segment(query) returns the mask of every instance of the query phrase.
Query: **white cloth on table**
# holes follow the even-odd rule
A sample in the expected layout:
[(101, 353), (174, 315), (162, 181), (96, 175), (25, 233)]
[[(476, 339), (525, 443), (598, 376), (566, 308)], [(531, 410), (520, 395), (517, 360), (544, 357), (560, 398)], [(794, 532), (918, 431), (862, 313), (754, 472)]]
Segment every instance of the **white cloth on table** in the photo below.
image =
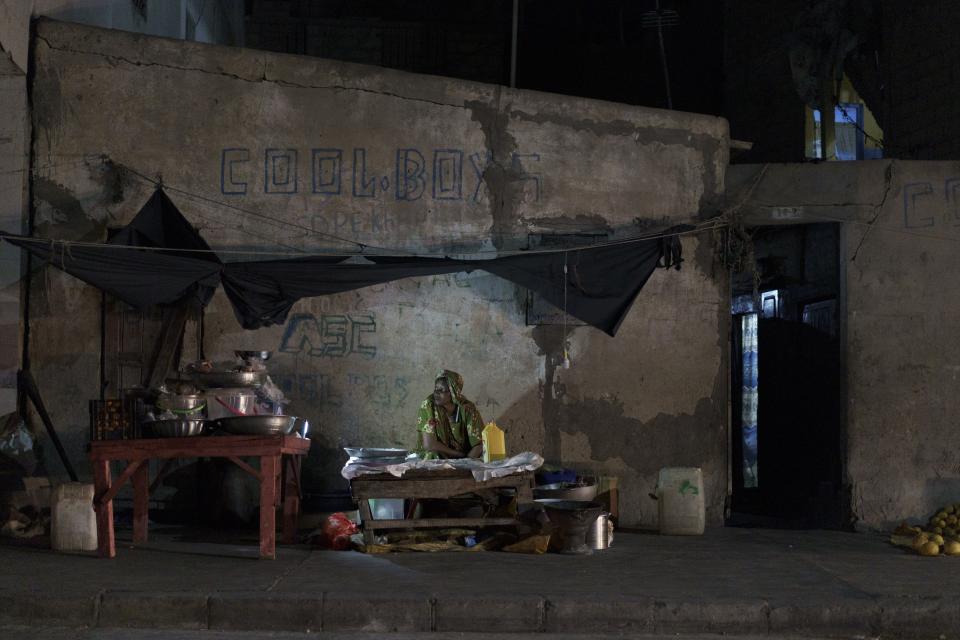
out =
[(457, 459), (423, 460), (418, 458), (412, 458), (400, 463), (379, 463), (374, 459), (362, 459), (351, 457), (343, 467), (340, 475), (349, 480), (363, 475), (388, 473), (396, 477), (402, 477), (407, 471), (417, 469), (431, 470), (436, 469), (465, 469), (470, 470), (475, 480), (481, 482), (526, 471), (537, 470), (544, 462), (542, 456), (532, 452), (524, 452), (505, 459), (491, 462), (471, 458)]

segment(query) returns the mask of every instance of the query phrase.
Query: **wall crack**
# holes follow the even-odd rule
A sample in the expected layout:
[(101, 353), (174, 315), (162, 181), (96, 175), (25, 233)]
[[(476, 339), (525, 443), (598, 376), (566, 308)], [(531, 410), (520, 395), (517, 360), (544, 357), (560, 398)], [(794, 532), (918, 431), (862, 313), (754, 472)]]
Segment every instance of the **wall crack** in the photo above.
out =
[(196, 72), (224, 77), (254, 84), (268, 83), (290, 88), (310, 89), (336, 91), (351, 91), (361, 93), (367, 93), (416, 102), (457, 109), (468, 109), (468, 105), (449, 103), (402, 95), (397, 93), (336, 84), (322, 85), (302, 84), (268, 77), (265, 69), (260, 77), (245, 77), (223, 71), (213, 71), (198, 67), (192, 67), (150, 62), (137, 61), (121, 56), (99, 52), (53, 46), (48, 40), (41, 36), (37, 36), (37, 40), (42, 40), (50, 50), (75, 54), (99, 56), (114, 63), (124, 63), (137, 67), (158, 67), (187, 72)]
[(879, 204), (875, 205), (875, 214), (867, 224), (867, 228), (860, 240), (850, 260), (851, 263), (855, 261), (859, 252), (871, 230), (881, 214), (886, 201), (892, 187), (894, 168), (894, 163), (892, 160), (884, 172), (884, 191), (883, 196)]

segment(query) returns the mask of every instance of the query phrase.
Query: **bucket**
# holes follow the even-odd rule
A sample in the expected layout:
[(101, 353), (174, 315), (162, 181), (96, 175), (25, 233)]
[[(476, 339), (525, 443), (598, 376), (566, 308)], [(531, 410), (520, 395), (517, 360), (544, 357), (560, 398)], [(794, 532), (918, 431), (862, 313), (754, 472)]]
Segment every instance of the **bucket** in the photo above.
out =
[(97, 533), (95, 512), (93, 508), (94, 485), (83, 483), (65, 483), (56, 487), (53, 494), (51, 509), (51, 545), (54, 550), (66, 552), (93, 551), (97, 549)]
[(657, 485), (658, 512), (660, 533), (666, 535), (702, 535), (705, 527), (705, 509), (702, 473), (700, 468), (671, 467), (661, 469)]
[(603, 512), (600, 515), (587, 530), (586, 539), (586, 543), (592, 550), (603, 550), (608, 548), (612, 542), (612, 536), (613, 524), (610, 518), (611, 513)]
[(237, 416), (252, 415), (257, 415), (256, 404), (256, 394), (254, 390), (247, 388), (225, 388), (208, 390), (206, 394), (208, 419), (213, 420)]

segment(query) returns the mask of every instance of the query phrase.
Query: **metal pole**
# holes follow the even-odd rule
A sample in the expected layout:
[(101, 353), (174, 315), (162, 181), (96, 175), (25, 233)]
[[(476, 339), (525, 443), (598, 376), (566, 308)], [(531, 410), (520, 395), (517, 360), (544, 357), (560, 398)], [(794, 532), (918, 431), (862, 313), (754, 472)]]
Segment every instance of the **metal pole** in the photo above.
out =
[(515, 89), (516, 85), (517, 46), (518, 33), (519, 0), (513, 0), (512, 17), (511, 48), (510, 77), (510, 87)]
[[(666, 92), (667, 108), (672, 110), (672, 100), (669, 75), (666, 58), (662, 26), (662, 21), (658, 15), (657, 30), (662, 68), (664, 79)], [(658, 14), (660, 13), (660, 5), (659, 0), (657, 0), (656, 9)]]

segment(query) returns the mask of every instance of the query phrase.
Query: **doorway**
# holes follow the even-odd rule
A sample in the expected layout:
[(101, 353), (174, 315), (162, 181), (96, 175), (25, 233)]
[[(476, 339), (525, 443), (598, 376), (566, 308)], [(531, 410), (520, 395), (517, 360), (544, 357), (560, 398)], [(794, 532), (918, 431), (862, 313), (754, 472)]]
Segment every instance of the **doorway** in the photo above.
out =
[(815, 224), (758, 228), (752, 231), (755, 263), (732, 277), (731, 430), (731, 507), (728, 526), (845, 529), (850, 502), (843, 481), (846, 452), (842, 334), (843, 282), (839, 224)]

